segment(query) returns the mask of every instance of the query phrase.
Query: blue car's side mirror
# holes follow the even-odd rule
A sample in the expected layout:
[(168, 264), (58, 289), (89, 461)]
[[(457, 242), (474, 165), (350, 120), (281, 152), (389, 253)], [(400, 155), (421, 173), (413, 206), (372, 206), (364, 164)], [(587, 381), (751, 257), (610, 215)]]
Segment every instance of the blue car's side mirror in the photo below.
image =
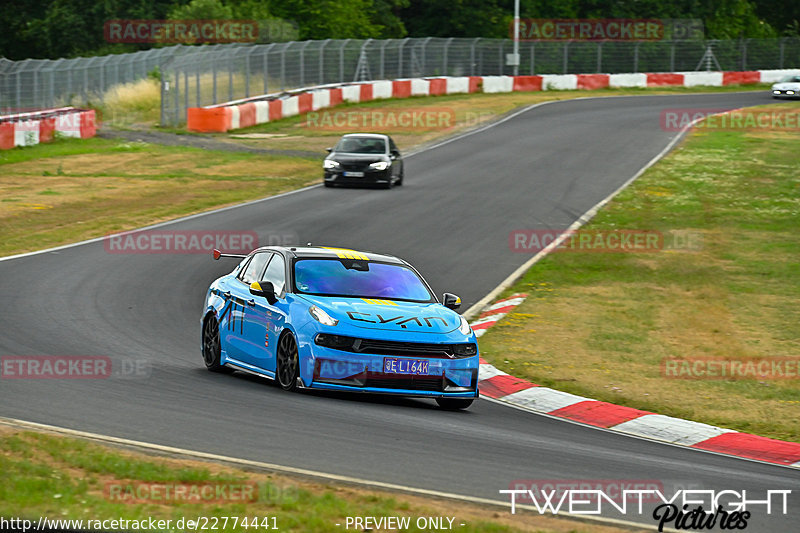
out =
[(250, 293), (257, 296), (265, 297), (270, 304), (273, 304), (277, 302), (277, 297), (276, 297), (273, 284), (270, 282), (255, 282), (250, 285)]
[(456, 295), (449, 293), (443, 293), (443, 300), (442, 304), (446, 307), (453, 310), (458, 310), (461, 305), (461, 299)]

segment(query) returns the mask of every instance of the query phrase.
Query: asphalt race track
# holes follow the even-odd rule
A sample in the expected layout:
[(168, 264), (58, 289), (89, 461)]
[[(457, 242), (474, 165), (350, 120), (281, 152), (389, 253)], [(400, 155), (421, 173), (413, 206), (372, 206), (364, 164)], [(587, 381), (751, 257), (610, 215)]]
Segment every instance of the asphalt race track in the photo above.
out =
[[(234, 262), (213, 262), (209, 256), (184, 254), (110, 254), (101, 241), (0, 262), (0, 355), (95, 355), (148, 361), (151, 370), (146, 377), (91, 380), (0, 380), (0, 416), (20, 419), (137, 440), (421, 488), (505, 501), (509, 498), (498, 493), (516, 479), (563, 480), (585, 479), (658, 480), (670, 494), (675, 488), (742, 489), (762, 497), (765, 490), (793, 489), (788, 516), (774, 510), (769, 517), (759, 508), (749, 522), (748, 531), (796, 531), (800, 510), (800, 471), (646, 441), (539, 416), (482, 400), (466, 412), (442, 412), (430, 401), (301, 392), (289, 394), (263, 380), (239, 374), (228, 376), (206, 372), (200, 354), (200, 310), (208, 283), (234, 266)], [(491, 128), (407, 158), (405, 186), (390, 191), (315, 188), (167, 225), (168, 230), (254, 230), (264, 241), (268, 235), (294, 231), (300, 241), (395, 253), (416, 265), (440, 295), (444, 290), (461, 295), (467, 309), (530, 257), (509, 250), (508, 235), (512, 230), (539, 227), (564, 228), (632, 176), (677, 135), (660, 128), (659, 115), (666, 108), (734, 108), (771, 102), (764, 92), (674, 96), (647, 96), (570, 100), (537, 107)], [(627, 519), (654, 524), (652, 518), (627, 515)]]

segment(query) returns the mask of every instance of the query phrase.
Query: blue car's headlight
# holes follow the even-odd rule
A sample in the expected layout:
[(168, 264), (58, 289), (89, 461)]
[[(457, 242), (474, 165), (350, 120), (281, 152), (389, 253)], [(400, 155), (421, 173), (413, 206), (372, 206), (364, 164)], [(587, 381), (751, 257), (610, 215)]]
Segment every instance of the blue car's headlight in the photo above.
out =
[(461, 333), (465, 335), (469, 335), (472, 331), (470, 326), (466, 319), (465, 320), (463, 316), (459, 316), (460, 320), (460, 324), (458, 329)]
[(477, 354), (477, 345), (473, 343), (469, 343), (467, 344), (456, 344), (452, 345), (453, 351), (454, 356), (458, 358), (468, 357), (473, 356)]
[(345, 336), (322, 333), (318, 333), (315, 337), (315, 344), (325, 347), (343, 350), (352, 349), (355, 339), (351, 337)]
[(314, 305), (309, 307), (309, 312), (313, 318), (322, 324), (328, 326), (335, 326), (338, 324), (338, 320), (331, 317), (325, 311), (318, 307)]

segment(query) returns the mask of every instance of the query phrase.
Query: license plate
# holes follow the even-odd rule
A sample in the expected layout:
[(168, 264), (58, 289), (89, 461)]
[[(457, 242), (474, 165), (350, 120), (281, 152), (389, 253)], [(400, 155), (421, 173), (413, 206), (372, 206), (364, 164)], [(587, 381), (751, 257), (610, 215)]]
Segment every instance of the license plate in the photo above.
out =
[(429, 361), (417, 359), (391, 358), (384, 358), (384, 373), (393, 374), (424, 375), (428, 375)]
[(345, 171), (344, 174), (345, 177), (362, 177), (364, 176), (364, 172)]

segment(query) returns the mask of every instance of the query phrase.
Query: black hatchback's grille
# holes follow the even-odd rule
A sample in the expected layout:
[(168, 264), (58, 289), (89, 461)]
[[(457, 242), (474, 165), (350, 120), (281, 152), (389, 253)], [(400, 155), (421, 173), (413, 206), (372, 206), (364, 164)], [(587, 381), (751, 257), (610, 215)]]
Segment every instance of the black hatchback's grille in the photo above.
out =
[(369, 162), (358, 162), (356, 163), (340, 163), (340, 169), (347, 171), (365, 171), (369, 169)]

